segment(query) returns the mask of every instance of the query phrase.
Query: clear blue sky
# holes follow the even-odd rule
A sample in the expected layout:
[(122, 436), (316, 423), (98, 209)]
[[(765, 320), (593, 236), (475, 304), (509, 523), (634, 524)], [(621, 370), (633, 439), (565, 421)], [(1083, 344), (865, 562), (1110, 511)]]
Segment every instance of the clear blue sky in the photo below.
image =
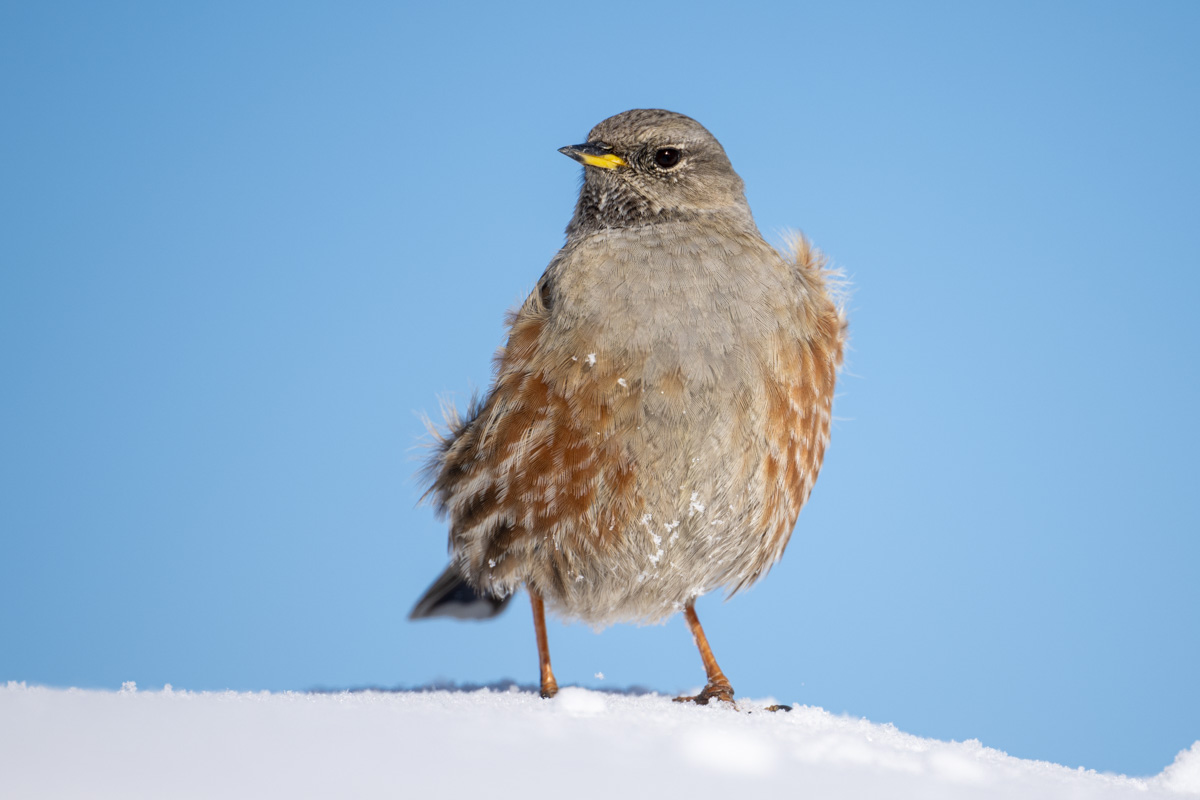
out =
[[(1195, 500), (1200, 446), (1200, 6), (1193, 3), (697, 4), (624, 3), (473, 7), (426, 4), (111, 4), (5, 3), (0, 15), (0, 678), (52, 685), (279, 689), (537, 679), (533, 631), (524, 599), (491, 624), (407, 623), (410, 605), (445, 563), (445, 527), (417, 503), (422, 411), (487, 386), (504, 310), (523, 298), (563, 240), (581, 169), (556, 152), (606, 116), (633, 107), (664, 107), (697, 117), (726, 145), (764, 234), (801, 227), (853, 277), (852, 350), (837, 399), (831, 453), (785, 558), (760, 586), (728, 603), (710, 596), (697, 609), (738, 694), (814, 704), (942, 738), (975, 738), (1016, 755), (1133, 774), (1156, 772), (1200, 735), (1200, 511)], [(550, 626), (559, 683), (678, 691), (701, 684), (704, 673), (681, 619), (658, 628)]]

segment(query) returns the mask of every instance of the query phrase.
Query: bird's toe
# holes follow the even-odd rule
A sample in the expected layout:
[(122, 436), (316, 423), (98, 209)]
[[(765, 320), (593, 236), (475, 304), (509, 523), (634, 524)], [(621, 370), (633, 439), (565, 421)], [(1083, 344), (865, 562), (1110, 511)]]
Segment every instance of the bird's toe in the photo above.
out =
[(720, 682), (707, 684), (700, 693), (694, 696), (683, 696), (674, 698), (674, 702), (691, 702), (701, 705), (707, 705), (712, 699), (734, 704), (734, 690), (728, 682)]

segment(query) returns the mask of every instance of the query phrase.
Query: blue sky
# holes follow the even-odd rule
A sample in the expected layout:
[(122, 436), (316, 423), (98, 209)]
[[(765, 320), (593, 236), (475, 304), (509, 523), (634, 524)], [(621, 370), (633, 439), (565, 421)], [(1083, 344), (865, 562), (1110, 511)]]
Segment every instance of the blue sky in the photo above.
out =
[[(422, 413), (487, 385), (505, 310), (523, 298), (563, 240), (580, 168), (557, 153), (605, 117), (631, 107), (664, 107), (697, 117), (724, 143), (766, 236), (800, 227), (853, 278), (852, 342), (827, 463), (783, 562), (749, 594), (697, 606), (719, 660), (740, 694), (813, 704), (943, 739), (975, 738), (1016, 755), (1133, 774), (1156, 772), (1200, 735), (1200, 514), (1194, 501), (1200, 433), (1200, 236), (1200, 8), (1191, 3), (802, 4), (435, 7), (431, 4), (42, 4), (0, 8), (0, 504), (0, 679), (55, 685), (268, 689), (537, 679), (532, 625), (523, 599), (491, 624), (407, 623), (408, 608), (445, 563), (445, 527), (417, 503)], [(704, 672), (681, 619), (658, 628), (550, 626), (550, 644), (559, 683), (674, 691), (700, 685)]]

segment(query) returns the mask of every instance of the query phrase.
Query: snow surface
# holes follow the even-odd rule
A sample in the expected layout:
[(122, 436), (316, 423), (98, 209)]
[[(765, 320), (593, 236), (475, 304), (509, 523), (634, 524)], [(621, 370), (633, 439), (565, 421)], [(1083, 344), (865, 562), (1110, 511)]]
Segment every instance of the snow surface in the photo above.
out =
[(834, 798), (1175, 798), (1200, 795), (1200, 742), (1194, 743), (1157, 777), (1133, 778), (1014, 758), (976, 742), (945, 742), (908, 735), (895, 728), (799, 705), (790, 712), (764, 710), (770, 701), (740, 701), (738, 709), (674, 704), (666, 696), (611, 694), (569, 687), (549, 701), (519, 690), (310, 693), (139, 691), (129, 683), (120, 692), (32, 687), (16, 682), (0, 687), (0, 798), (370, 797), (611, 798), (623, 795), (697, 798), (742, 796), (749, 791)]

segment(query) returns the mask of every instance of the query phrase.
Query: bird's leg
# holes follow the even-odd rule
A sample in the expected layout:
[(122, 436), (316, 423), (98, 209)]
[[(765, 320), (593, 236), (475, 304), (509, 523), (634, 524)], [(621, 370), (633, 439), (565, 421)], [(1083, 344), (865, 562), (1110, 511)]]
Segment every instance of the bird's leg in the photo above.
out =
[(531, 601), (538, 650), (540, 671), (540, 695), (544, 698), (551, 698), (557, 693), (558, 689), (557, 683), (552, 672), (545, 624), (544, 605), (541, 595), (531, 587), (527, 587)]
[(733, 703), (734, 690), (717, 663), (695, 612), (694, 601), (686, 604), (684, 611), (685, 618), (699, 650), (707, 674), (707, 684), (698, 695), (691, 697), (679, 697), (673, 699), (677, 702), (694, 702), (705, 706), (712, 698)]

